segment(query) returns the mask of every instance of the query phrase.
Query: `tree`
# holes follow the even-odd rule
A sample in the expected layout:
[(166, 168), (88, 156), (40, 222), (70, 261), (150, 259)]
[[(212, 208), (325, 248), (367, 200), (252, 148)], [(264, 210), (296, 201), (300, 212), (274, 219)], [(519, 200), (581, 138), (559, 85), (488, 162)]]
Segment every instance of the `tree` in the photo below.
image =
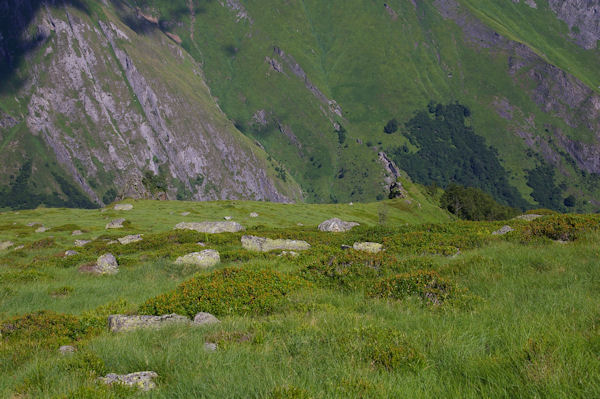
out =
[(384, 128), (384, 132), (388, 134), (391, 134), (397, 131), (398, 129), (398, 122), (395, 118), (388, 121)]

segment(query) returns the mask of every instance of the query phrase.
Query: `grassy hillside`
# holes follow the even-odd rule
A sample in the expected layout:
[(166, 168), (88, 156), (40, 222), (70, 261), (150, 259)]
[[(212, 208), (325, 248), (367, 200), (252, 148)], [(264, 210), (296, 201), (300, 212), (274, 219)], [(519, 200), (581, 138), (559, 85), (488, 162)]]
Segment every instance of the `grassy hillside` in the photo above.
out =
[[(595, 197), (598, 187), (587, 179), (556, 137), (558, 133), (582, 143), (595, 143), (594, 132), (587, 124), (583, 110), (571, 109), (572, 118), (566, 122), (561, 112), (547, 110), (534, 101), (535, 83), (528, 76), (531, 66), (513, 76), (507, 67), (515, 55), (489, 33), (492, 43), (480, 45), (479, 32), (465, 32), (452, 18), (444, 18), (440, 10), (453, 2), (420, 2), (416, 5), (408, 0), (397, 0), (386, 3), (328, 1), (254, 2), (191, 2), (187, 4), (149, 0), (135, 2), (170, 27), (180, 24), (177, 30), (183, 41), (182, 46), (202, 62), (212, 91), (225, 111), (244, 133), (260, 141), (272, 156), (284, 163), (306, 192), (308, 201), (352, 200), (373, 198), (381, 191), (373, 185), (377, 175), (373, 149), (391, 151), (408, 144), (402, 126), (418, 111), (423, 111), (430, 101), (445, 104), (458, 101), (472, 111), (471, 123), (475, 133), (496, 149), (510, 183), (533, 205), (532, 188), (528, 183), (528, 171), (548, 161), (557, 172), (557, 185), (564, 184), (563, 197), (573, 194), (581, 199), (576, 210), (593, 209), (586, 200)], [(537, 10), (524, 4), (464, 1), (460, 13), (518, 43), (524, 43), (548, 62), (571, 74), (596, 91), (600, 77), (595, 68), (599, 55), (597, 51), (585, 51), (571, 42), (563, 25), (542, 1)], [(342, 110), (341, 117), (330, 112), (309, 87), (316, 87), (328, 100), (335, 100)], [(341, 123), (347, 131), (345, 143), (340, 146), (332, 123)], [(394, 134), (385, 134), (382, 127), (394, 117), (402, 128)], [(264, 125), (257, 123), (256, 114), (263, 110), (268, 118)], [(298, 76), (290, 64), (300, 68), (307, 75)], [(294, 133), (293, 138), (283, 132), (281, 124)]]
[[(414, 197), (412, 206), (401, 201), (348, 205), (278, 205), (255, 202), (196, 203), (133, 201), (133, 211), (47, 209), (0, 213), (0, 243), (10, 239), (15, 245), (0, 252), (0, 395), (43, 398), (214, 397), (318, 398), (323, 397), (543, 397), (596, 397), (600, 392), (597, 272), (599, 218), (592, 216), (547, 216), (533, 221), (481, 222), (455, 222), (421, 198)], [(158, 329), (113, 334), (106, 330), (106, 317), (114, 313), (154, 312), (158, 305), (166, 314), (179, 306), (182, 299), (187, 306), (213, 312), (222, 323), (203, 327), (173, 325)], [(312, 247), (298, 257), (280, 256), (280, 251), (256, 254), (240, 247), (241, 234), (308, 240)], [(158, 372), (157, 389), (144, 394), (116, 385), (107, 388), (97, 378), (111, 372), (128, 373), (145, 370)], [(207, 235), (203, 233), (172, 231), (175, 222), (217, 220), (230, 215), (248, 228), (245, 233)], [(203, 270), (173, 263), (178, 256), (205, 248), (217, 249), (222, 262), (213, 269)], [(78, 268), (110, 250), (120, 264), (118, 274), (106, 277), (80, 273)], [(348, 233), (319, 233), (315, 225), (332, 215), (362, 223)], [(385, 251), (377, 255), (339, 248), (357, 241), (383, 242)], [(136, 233), (143, 233), (143, 242), (108, 245), (108, 240)], [(105, 223), (120, 216), (128, 220), (123, 230), (104, 230)], [(505, 223), (516, 229), (503, 237), (490, 234)], [(67, 344), (76, 346), (75, 354), (60, 355), (57, 348)], [(176, 287), (184, 281), (193, 296), (181, 297)], [(31, 222), (43, 223), (50, 230), (37, 234)], [(73, 247), (73, 239), (93, 240), (83, 247)], [(76, 249), (80, 254), (65, 258), (66, 249)], [(217, 344), (216, 351), (206, 351), (205, 343)], [(75, 228), (84, 231), (82, 236), (70, 235)], [(250, 218), (248, 212), (259, 212), (258, 218)]]

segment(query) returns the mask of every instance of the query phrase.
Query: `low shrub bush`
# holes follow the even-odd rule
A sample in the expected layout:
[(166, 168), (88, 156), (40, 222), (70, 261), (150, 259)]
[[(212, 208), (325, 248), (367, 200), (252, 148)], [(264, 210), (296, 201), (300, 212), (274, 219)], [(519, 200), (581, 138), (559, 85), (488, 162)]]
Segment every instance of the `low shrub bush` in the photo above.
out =
[(192, 317), (199, 312), (207, 312), (217, 315), (240, 314), (250, 314), (255, 315), (271, 313), (286, 302), (286, 297), (289, 293), (302, 286), (302, 279), (273, 271), (263, 270), (251, 270), (232, 268), (227, 268), (193, 278), (183, 283), (173, 291), (156, 297), (149, 300), (140, 307), (139, 313), (144, 314), (159, 315), (171, 313), (176, 313)]
[(374, 298), (395, 299), (403, 299), (412, 296), (417, 296), (427, 303), (435, 305), (441, 305), (449, 301), (459, 299), (465, 291), (459, 289), (451, 282), (441, 277), (434, 271), (421, 271), (400, 274), (387, 278), (380, 279), (373, 284), (367, 292), (367, 296)]
[(532, 240), (538, 238), (548, 238), (554, 240), (559, 240), (570, 241), (575, 240), (587, 232), (598, 230), (600, 226), (600, 217), (596, 215), (553, 215), (542, 218), (536, 219), (521, 227), (522, 238), (526, 241)]

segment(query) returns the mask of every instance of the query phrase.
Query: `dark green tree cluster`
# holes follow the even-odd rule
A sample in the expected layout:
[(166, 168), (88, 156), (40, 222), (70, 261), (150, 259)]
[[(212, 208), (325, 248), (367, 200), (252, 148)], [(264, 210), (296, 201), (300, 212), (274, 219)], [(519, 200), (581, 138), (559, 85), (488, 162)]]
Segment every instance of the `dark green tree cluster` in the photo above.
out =
[[(533, 189), (531, 196), (536, 200), (541, 207), (561, 211), (565, 211), (563, 204), (562, 189), (556, 185), (554, 168), (550, 165), (543, 161), (534, 169), (527, 171), (527, 185)], [(563, 202), (571, 204), (571, 197), (568, 201)], [(573, 204), (567, 206), (573, 206), (575, 201), (573, 197)]]
[(515, 188), (508, 183), (508, 174), (501, 164), (496, 150), (486, 144), (484, 139), (476, 134), (472, 128), (466, 124), (466, 119), (472, 114), (468, 108), (458, 103), (453, 103), (446, 105), (430, 103), (427, 110), (418, 112), (406, 125), (405, 135), (418, 150), (416, 153), (411, 153), (406, 146), (399, 147), (392, 151), (393, 160), (415, 180), (424, 185), (436, 184), (446, 188), (450, 182), (470, 187), (477, 187), (491, 195), (503, 204), (526, 209), (529, 205)]
[(56, 173), (51, 173), (63, 194), (65, 198), (55, 191), (50, 195), (35, 193), (31, 188), (30, 180), (32, 171), (32, 160), (26, 160), (21, 167), (18, 174), (8, 187), (0, 188), (0, 208), (23, 209), (33, 209), (40, 205), (44, 205), (50, 207), (60, 207), (83, 208), (92, 209), (98, 207), (90, 199), (77, 188), (62, 176)]
[(450, 184), (442, 196), (440, 201), (441, 207), (456, 215), (462, 219), (479, 221), (486, 220), (503, 220), (511, 218), (515, 216), (520, 212), (516, 209), (508, 206), (502, 205), (497, 202), (488, 194), (479, 189), (470, 187), (466, 187), (454, 184)]
[(384, 128), (384, 132), (387, 134), (391, 134), (397, 131), (398, 129), (398, 122), (395, 118), (388, 121)]

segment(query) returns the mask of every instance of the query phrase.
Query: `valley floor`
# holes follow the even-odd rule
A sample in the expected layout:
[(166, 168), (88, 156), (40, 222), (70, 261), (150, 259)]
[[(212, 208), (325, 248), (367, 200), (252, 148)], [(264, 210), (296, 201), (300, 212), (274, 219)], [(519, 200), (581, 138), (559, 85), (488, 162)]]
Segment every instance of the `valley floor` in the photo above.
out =
[[(43, 209), (0, 213), (0, 354), (0, 397), (15, 398), (248, 398), (361, 398), (600, 397), (600, 272), (600, 218), (592, 215), (547, 215), (532, 221), (460, 222), (432, 209), (398, 200), (373, 204), (335, 205), (289, 205), (239, 201), (206, 203), (131, 201), (132, 211), (102, 210)], [(199, 310), (214, 314), (222, 322), (205, 326), (175, 324), (159, 328), (116, 333), (107, 330), (107, 317), (111, 314), (180, 314), (191, 317)], [(303, 240), (312, 246), (297, 257), (280, 251), (253, 252), (241, 247), (242, 235)], [(141, 371), (156, 371), (156, 389), (145, 392), (115, 384), (109, 386), (97, 379), (109, 373), (126, 374)], [(227, 215), (247, 228), (243, 232), (212, 234), (173, 229), (177, 223), (222, 220)], [(209, 269), (174, 263), (179, 256), (209, 248), (219, 251), (221, 263)], [(108, 251), (114, 255), (120, 268), (115, 275), (97, 275), (80, 272)], [(361, 224), (346, 233), (319, 232), (316, 225), (334, 216)], [(350, 249), (356, 241), (383, 243), (384, 252), (368, 253)], [(110, 243), (116, 239), (142, 233), (142, 240), (128, 244)], [(121, 229), (107, 230), (104, 225), (118, 218), (126, 219)], [(502, 235), (491, 234), (507, 224), (514, 230)], [(61, 345), (73, 345), (74, 353), (60, 354)], [(77, 247), (74, 240), (90, 241)], [(78, 252), (66, 257), (66, 250)]]

